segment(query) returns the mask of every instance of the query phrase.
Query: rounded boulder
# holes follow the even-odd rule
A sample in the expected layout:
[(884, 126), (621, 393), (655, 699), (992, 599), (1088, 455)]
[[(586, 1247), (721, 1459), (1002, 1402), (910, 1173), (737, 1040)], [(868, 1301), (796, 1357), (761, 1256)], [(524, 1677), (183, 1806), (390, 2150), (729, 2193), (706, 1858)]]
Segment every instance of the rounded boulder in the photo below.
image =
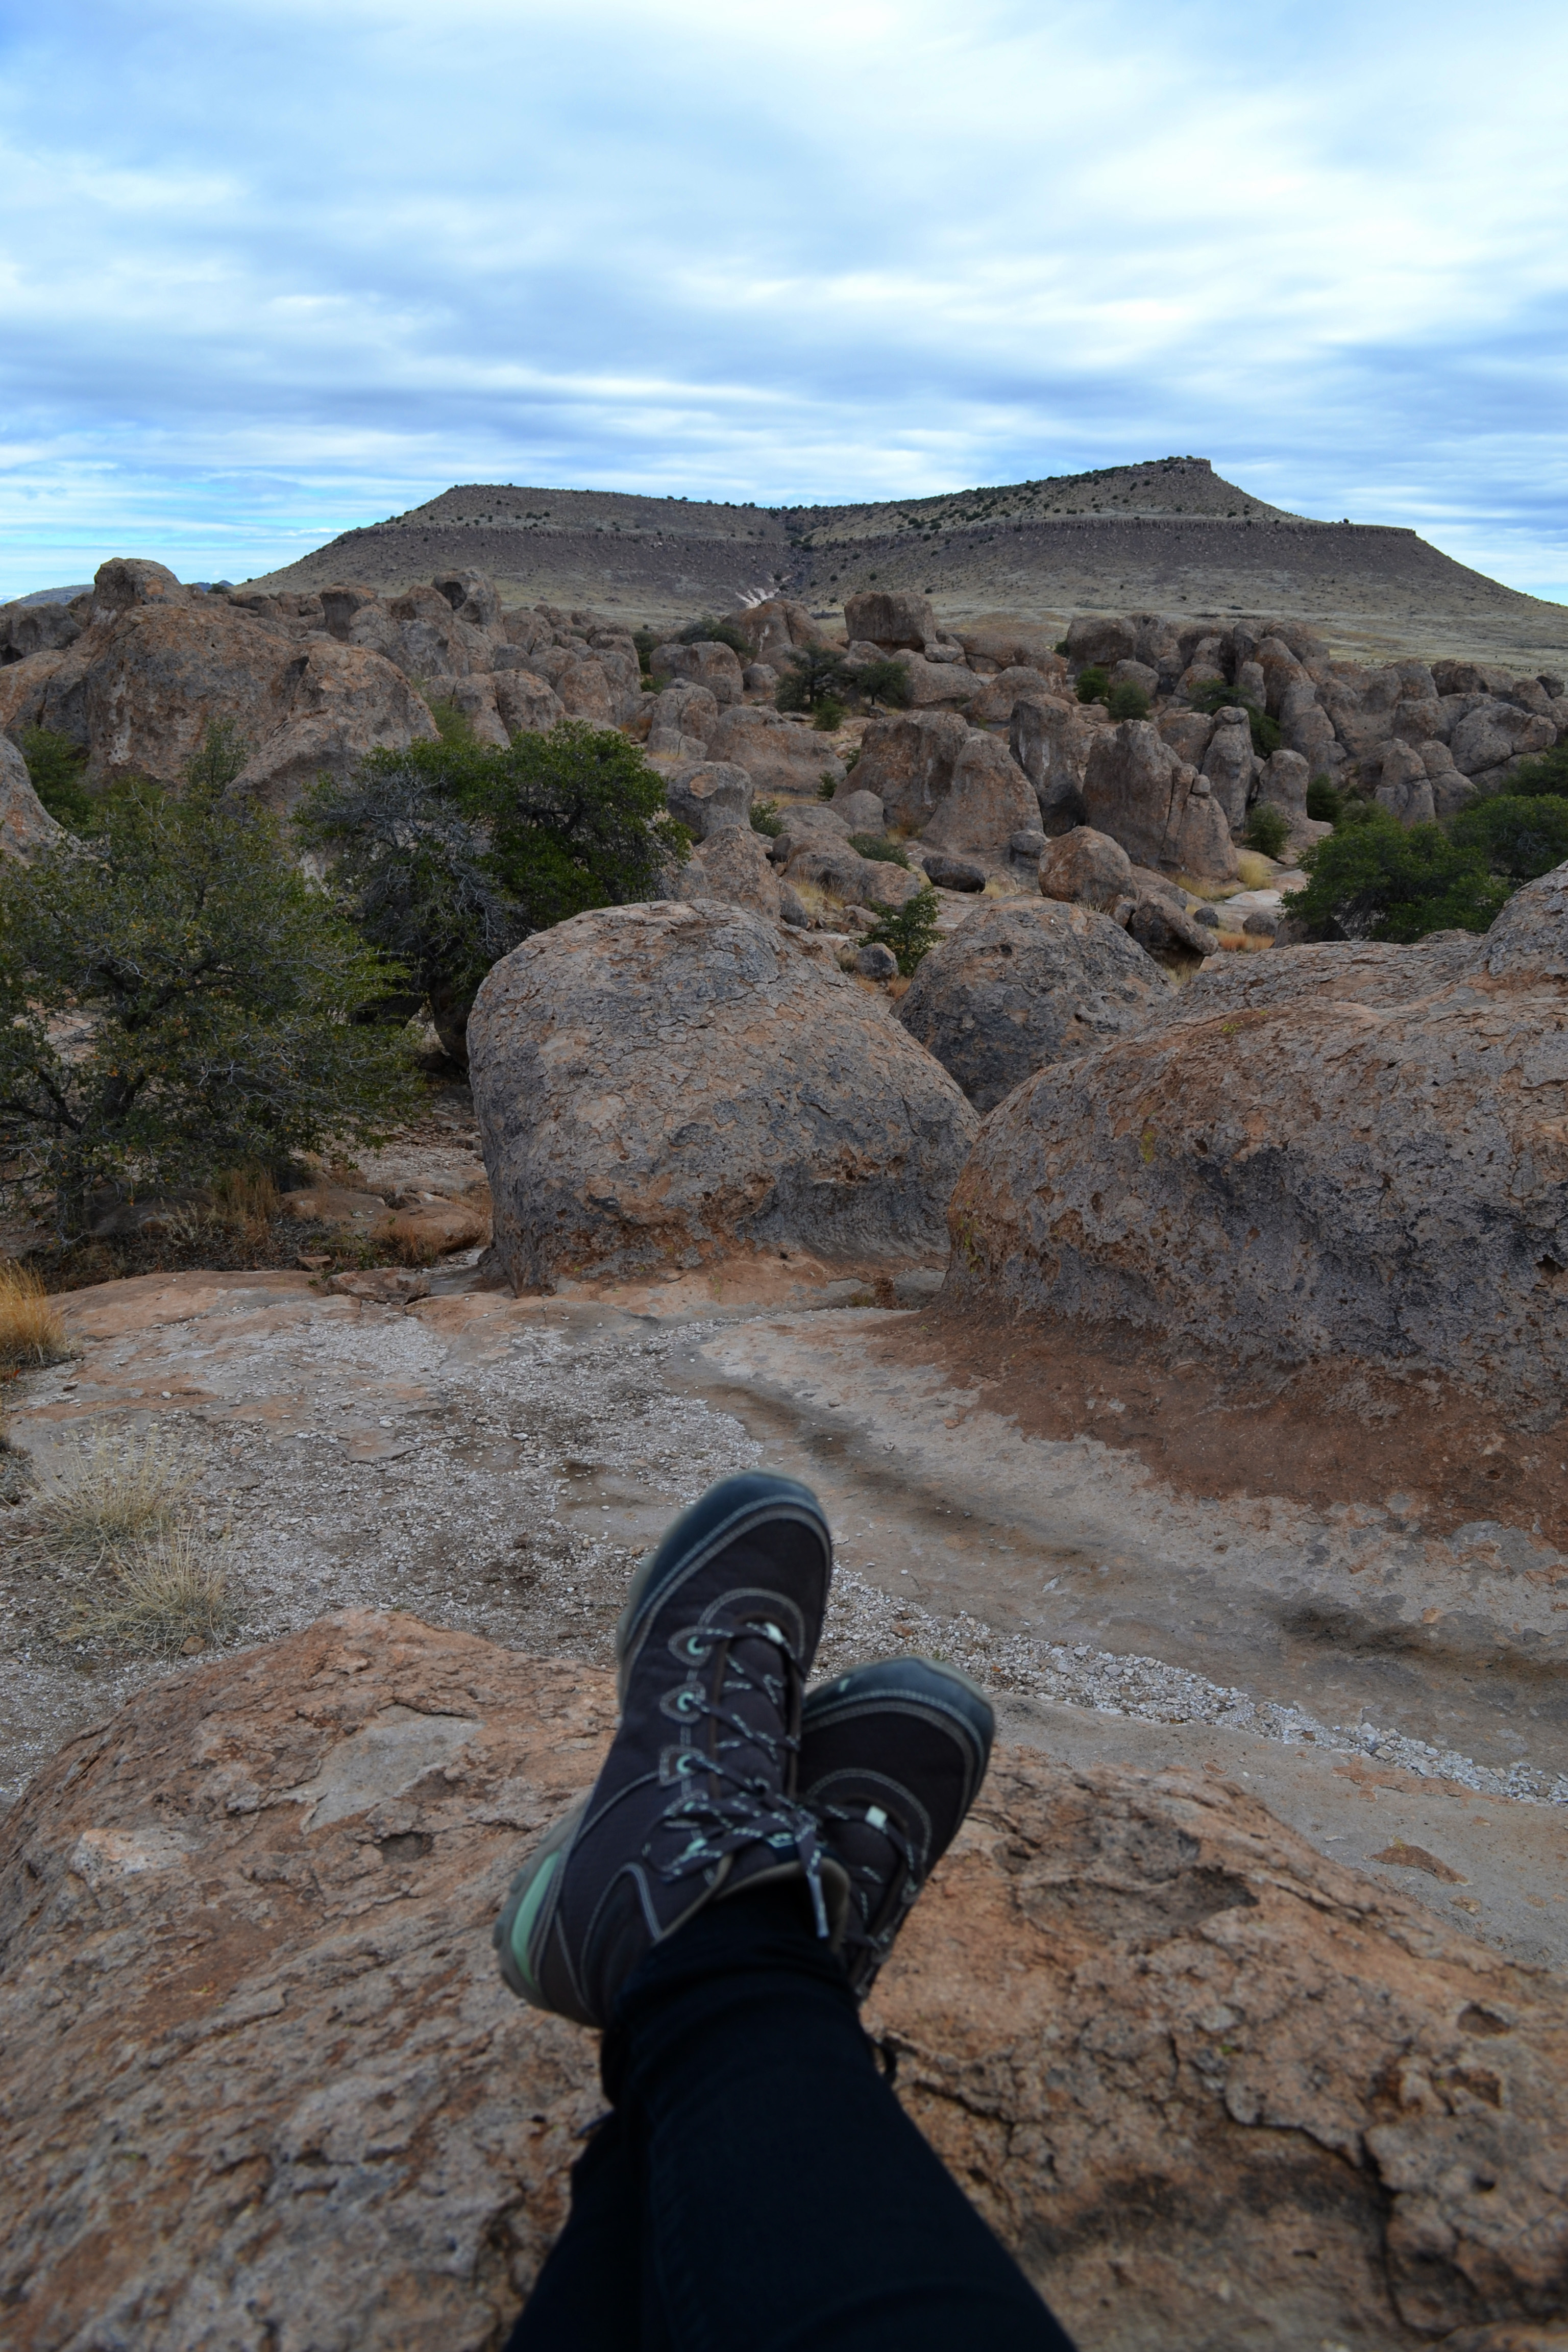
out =
[(946, 1255), (945, 1207), (979, 1128), (975, 1112), (945, 1072), (856, 980), (799, 953), (779, 929), (744, 909), (706, 901), (628, 906), (584, 914), (535, 936), (494, 966), (480, 990), (468, 1025), (470, 1076), (495, 1206), (494, 1240), (501, 1267), (517, 1287), (550, 1288), (559, 1277), (628, 1275), (675, 1263), (689, 1265), (740, 1253), (799, 1249), (840, 1264), (930, 1261)]
[(1052, 901), (988, 904), (971, 916), (921, 962), (897, 1011), (906, 1028), (936, 1057), (983, 1115), (1037, 1071), (1135, 1033), (1164, 1015), (1171, 985), (1163, 971), (1110, 918), (1090, 908)]

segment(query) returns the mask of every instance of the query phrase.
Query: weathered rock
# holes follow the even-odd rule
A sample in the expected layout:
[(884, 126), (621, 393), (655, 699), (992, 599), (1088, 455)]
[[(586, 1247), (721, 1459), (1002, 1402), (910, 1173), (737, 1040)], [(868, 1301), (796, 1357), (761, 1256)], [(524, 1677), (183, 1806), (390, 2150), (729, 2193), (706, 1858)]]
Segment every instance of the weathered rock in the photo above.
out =
[(1516, 756), (1528, 756), (1552, 748), (1556, 740), (1556, 727), (1552, 719), (1522, 710), (1515, 703), (1489, 698), (1477, 704), (1454, 728), (1448, 745), (1456, 767), (1465, 775), (1476, 776)]
[(844, 610), (845, 627), (847, 639), (867, 641), (885, 649), (910, 648), (918, 653), (926, 644), (936, 641), (942, 634), (929, 598), (903, 592), (868, 590), (847, 598)]
[(963, 893), (979, 893), (984, 890), (987, 878), (984, 868), (967, 860), (932, 850), (923, 856), (922, 866), (929, 881), (937, 887)]
[(548, 733), (565, 715), (561, 700), (546, 681), (525, 669), (511, 668), (492, 673), (491, 681), (496, 710), (510, 739), (527, 732)]
[(869, 942), (857, 951), (854, 959), (856, 970), (864, 977), (879, 981), (888, 981), (897, 976), (898, 969), (897, 958), (891, 950), (878, 942)]
[(62, 829), (37, 799), (23, 755), (5, 735), (0, 734), (0, 855), (26, 864), (62, 837)]
[(435, 575), (430, 584), (444, 596), (459, 619), (487, 632), (496, 627), (500, 618), (500, 594), (494, 579), (470, 567)]
[(1379, 781), (1375, 793), (1376, 802), (1405, 825), (1432, 822), (1436, 813), (1432, 787), (1422, 755), (1405, 740), (1393, 737), (1383, 750)]
[(670, 814), (689, 829), (695, 839), (701, 842), (723, 827), (749, 826), (749, 814), (753, 796), (752, 779), (744, 769), (730, 763), (708, 761), (678, 766), (666, 779), (666, 800)]
[(1161, 735), (1182, 761), (1201, 770), (1205, 757), (1215, 732), (1216, 721), (1213, 716), (1198, 710), (1172, 707), (1160, 714), (1156, 721)]
[(689, 865), (683, 870), (676, 895), (686, 900), (708, 899), (742, 908), (773, 923), (781, 920), (781, 881), (767, 855), (764, 841), (747, 824), (725, 824), (698, 844)]
[(731, 647), (721, 642), (704, 640), (691, 645), (666, 644), (655, 648), (650, 657), (653, 673), (688, 680), (710, 693), (721, 709), (742, 702), (745, 692), (741, 661)]
[(981, 1113), (986, 1113), (1035, 1071), (1141, 1029), (1171, 992), (1166, 973), (1108, 916), (1085, 907), (1043, 899), (981, 907), (924, 958), (898, 1009), (898, 1018), (945, 1067)]
[(1130, 617), (1081, 615), (1072, 621), (1066, 633), (1067, 659), (1074, 672), (1090, 665), (1109, 668), (1121, 659), (1135, 657), (1137, 650), (1137, 625)]
[(1059, 666), (1049, 677), (1031, 667), (1009, 667), (984, 682), (966, 706), (966, 716), (974, 726), (1010, 722), (1018, 701), (1024, 698), (1050, 697), (1060, 689)]
[(1104, 722), (1091, 718), (1082, 706), (1065, 698), (1037, 696), (1019, 698), (1014, 709), (1009, 736), (1011, 751), (1035, 788), (1042, 824), (1047, 835), (1062, 833), (1086, 821), (1082, 788), (1091, 751)]
[[(954, 764), (970, 736), (965, 721), (955, 713), (934, 711), (872, 719), (864, 730), (859, 759), (853, 772), (855, 789), (875, 792), (883, 802), (887, 820), (914, 833), (922, 829), (951, 786)], [(4, 692), (5, 673), (0, 673), (0, 695)]]
[(554, 679), (554, 688), (567, 717), (598, 729), (608, 729), (618, 724), (622, 714), (620, 695), (616, 691), (602, 662), (596, 658), (584, 656), (570, 661)]
[(1254, 755), (1247, 713), (1238, 707), (1226, 707), (1215, 714), (1215, 726), (1201, 770), (1233, 833), (1238, 833), (1246, 824), (1253, 775)]
[(468, 1022), (474, 1097), (495, 1203), (495, 1249), (513, 1285), (536, 1288), (568, 1272), (620, 1273), (679, 1257), (699, 1263), (725, 1252), (803, 1247), (833, 1261), (921, 1258), (942, 1248), (944, 1204), (975, 1129), (974, 1114), (946, 1076), (848, 977), (802, 962), (770, 925), (737, 908), (665, 902), (584, 915), (529, 940), (489, 973)]
[(965, 655), (995, 663), (999, 671), (1019, 667), (1035, 670), (1050, 681), (1048, 691), (1060, 694), (1066, 688), (1067, 662), (1056, 650), (1056, 632), (1051, 626), (1010, 614), (981, 615), (954, 630)]
[(966, 705), (979, 690), (979, 681), (963, 662), (935, 661), (911, 652), (901, 652), (894, 656), (904, 669), (910, 706), (918, 709)]
[(1012, 833), (1034, 825), (1037, 813), (1037, 801), (1028, 778), (998, 738), (978, 733), (971, 735), (957, 756), (949, 790), (924, 829), (922, 838), (940, 850), (999, 856), (1005, 854)]
[(953, 1201), (954, 1230), (965, 1234), (965, 1257), (949, 1276), (957, 1295), (1143, 1328), (1284, 1363), (1341, 1358), (1460, 1382), (1530, 1427), (1556, 1418), (1568, 1403), (1568, 1338), (1555, 1288), (1568, 1262), (1568, 1055), (1563, 1052), (1567, 866), (1520, 892), (1458, 973), (1374, 1017), (1302, 970), (1303, 949), (1279, 960), (1284, 999), (1211, 1018), (1193, 1017), (1042, 1075), (992, 1118)]
[[(445, 594), (432, 585), (420, 585), (401, 593), (385, 610), (396, 628), (398, 651), (393, 657), (407, 677), (435, 681), (490, 669), (494, 649), (489, 632), (458, 617)], [(350, 632), (352, 641), (363, 645), (373, 617), (367, 613), (355, 614)], [(376, 623), (376, 650), (382, 650), (381, 625)]]
[(1118, 920), (1124, 920), (1129, 936), (1152, 958), (1169, 958), (1184, 966), (1191, 958), (1211, 958), (1215, 950), (1218, 922), (1205, 923), (1202, 918), (1207, 910), (1190, 911), (1174, 893), (1151, 887), (1136, 876), (1136, 893), (1123, 918), (1121, 907), (1117, 908)]
[(65, 604), (24, 604), (14, 603), (0, 606), (0, 663), (14, 663), (41, 651), (64, 650), (81, 634), (82, 623)]
[(282, 725), (266, 738), (242, 769), (236, 786), (274, 810), (287, 810), (322, 772), (345, 779), (369, 751), (401, 750), (413, 741), (436, 740), (437, 730), (426, 705), (405, 677), (380, 658), (354, 647), (317, 640), (309, 646), (307, 657), (290, 663), (279, 686), (289, 694)]
[(749, 639), (760, 662), (772, 665), (780, 675), (784, 675), (791, 650), (804, 650), (823, 641), (823, 633), (805, 605), (789, 598), (773, 598), (759, 603), (733, 616), (739, 627)]
[(1134, 896), (1131, 863), (1123, 848), (1109, 835), (1082, 825), (1049, 842), (1039, 865), (1039, 887), (1043, 896), (1055, 901), (1076, 903), (1109, 914), (1118, 902)]
[(1281, 809), (1292, 821), (1306, 818), (1306, 795), (1312, 773), (1305, 758), (1299, 753), (1283, 748), (1275, 751), (1264, 764), (1258, 783), (1258, 798)]
[[(499, 713), (496, 675), (472, 673), (453, 682), (448, 698), (466, 719), (477, 741), (505, 749), (510, 742), (510, 731)], [(517, 677), (524, 673), (513, 672), (510, 674)]]
[(1153, 867), (1169, 866), (1205, 880), (1234, 879), (1237, 869), (1226, 816), (1206, 781), (1179, 761), (1151, 722), (1132, 720), (1098, 730), (1088, 765), (1081, 796), (1088, 824), (1119, 841), (1134, 862)]
[[(567, 2170), (602, 2104), (594, 2037), (511, 2000), (496, 1977), (489, 1928), (521, 1853), (590, 1783), (616, 1715), (612, 1675), (394, 1617), (356, 1612), (159, 1683), (60, 1750), (7, 1820), (0, 1867), (7, 2080), (3, 2135), (7, 2346), (181, 2352), (394, 2344), (408, 2352), (485, 2352), (502, 2340), (565, 2214)], [(968, 1826), (910, 1918), (868, 2011), (909, 2112), (1077, 2336), (1111, 2352), (1170, 2342), (1235, 2352), (1268, 2343), (1447, 2344), (1537, 2352), (1562, 2301), (1567, 2005), (1555, 1978), (1504, 1962), (1373, 1879), (1333, 1864), (1219, 1777), (1059, 1767), (1004, 1746)]]
[(847, 781), (836, 791), (833, 806), (844, 818), (853, 833), (881, 833), (886, 821), (886, 812), (879, 795), (866, 790), (850, 786)]
[(708, 746), (710, 758), (738, 764), (749, 772), (759, 797), (781, 797), (815, 793), (825, 775), (840, 786), (845, 773), (842, 763), (820, 733), (764, 707), (736, 705), (721, 713), (709, 731)]
[(792, 857), (786, 868), (786, 878), (795, 889), (816, 890), (844, 906), (897, 908), (904, 904), (923, 887), (923, 876), (889, 861), (865, 858), (846, 843), (821, 835), (807, 838)]
[(770, 663), (757, 661), (743, 665), (742, 680), (747, 694), (765, 698), (771, 701), (776, 692), (780, 680), (780, 673)]
[(95, 575), (89, 620), (89, 627), (100, 625), (138, 606), (190, 604), (191, 593), (168, 568), (150, 560), (123, 558), (107, 560)]
[(651, 722), (647, 739), (649, 754), (668, 754), (679, 760), (706, 757), (709, 740), (717, 730), (720, 706), (706, 688), (679, 679), (651, 698)]

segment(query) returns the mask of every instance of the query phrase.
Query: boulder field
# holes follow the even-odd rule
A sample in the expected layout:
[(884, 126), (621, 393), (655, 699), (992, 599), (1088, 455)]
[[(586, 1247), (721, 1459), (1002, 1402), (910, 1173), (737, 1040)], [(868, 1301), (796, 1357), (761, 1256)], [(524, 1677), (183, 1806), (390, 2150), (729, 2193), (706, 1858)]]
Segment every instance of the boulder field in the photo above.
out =
[(1568, 1244), (1568, 866), (1516, 895), (1484, 938), (1396, 950), (1338, 948), (1271, 959), (1260, 985), (1205, 973), (1180, 996), (1163, 1024), (1040, 1071), (988, 1118), (951, 1204), (950, 1302), (1118, 1325), (1277, 1363), (1337, 1358), (1457, 1381), (1536, 1428), (1555, 1421), (1568, 1404), (1568, 1327), (1562, 1311)]
[(975, 1112), (939, 1063), (891, 1020), (880, 997), (795, 944), (790, 932), (743, 908), (701, 898), (589, 912), (533, 937), (491, 969), (480, 990), (468, 1025), (470, 1077), (493, 1193), (497, 1264), (516, 1287), (548, 1287), (559, 1276), (614, 1275), (700, 1264), (728, 1254), (810, 1255), (847, 1265), (938, 1262), (945, 1248), (943, 1208), (979, 1126)]
[[(616, 1716), (610, 1673), (363, 1611), (172, 1677), (66, 1744), (6, 1819), (0, 1853), (0, 2033), (7, 2070), (0, 2146), (7, 2228), (0, 2285), (11, 2352), (260, 2352), (281, 2346), (493, 2352), (564, 2216), (567, 2170), (602, 2103), (594, 2036), (514, 2003), (497, 1976), (489, 1930), (520, 1853), (591, 1780)], [(1507, 1961), (1370, 1876), (1330, 1862), (1232, 1782), (1210, 1774), (1062, 1765), (1003, 1746), (969, 1824), (912, 1916), (866, 2015), (908, 2111), (1081, 2343), (1101, 2352), (1332, 2344), (1548, 2352), (1568, 2294), (1568, 1999), (1557, 1977)]]

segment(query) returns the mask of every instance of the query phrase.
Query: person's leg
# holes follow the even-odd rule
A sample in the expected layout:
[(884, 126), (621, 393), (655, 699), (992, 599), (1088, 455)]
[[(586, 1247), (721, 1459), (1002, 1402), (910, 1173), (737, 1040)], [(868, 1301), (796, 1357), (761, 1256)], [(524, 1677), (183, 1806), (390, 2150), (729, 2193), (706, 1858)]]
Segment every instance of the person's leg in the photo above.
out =
[(640, 2240), (643, 2226), (641, 2167), (622, 2116), (613, 2113), (600, 2124), (573, 2168), (570, 2214), (565, 2227), (550, 2252), (505, 2347), (506, 2352), (640, 2352), (642, 2286)]
[(713, 1906), (648, 1954), (625, 1989), (605, 2049), (605, 2080), (635, 2154), (644, 2202), (642, 2352), (954, 2352), (954, 2346), (984, 2345), (988, 2352), (1070, 2352), (1069, 2340), (899, 2105), (878, 2069), (842, 1966), (816, 1937), (800, 1889), (784, 1885)]

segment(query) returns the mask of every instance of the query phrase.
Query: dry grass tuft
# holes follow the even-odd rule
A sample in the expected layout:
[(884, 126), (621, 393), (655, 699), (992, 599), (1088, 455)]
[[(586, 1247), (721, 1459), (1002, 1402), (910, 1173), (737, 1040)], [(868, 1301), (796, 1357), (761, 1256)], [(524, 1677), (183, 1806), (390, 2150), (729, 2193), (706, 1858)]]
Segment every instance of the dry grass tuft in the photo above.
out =
[(168, 1654), (204, 1648), (222, 1641), (234, 1629), (239, 1614), (229, 1594), (226, 1576), (194, 1529), (176, 1526), (114, 1567), (112, 1584), (97, 1597), (83, 1598), (62, 1630), (66, 1638), (106, 1640), (123, 1646)]
[(159, 1428), (121, 1435), (99, 1425), (84, 1442), (75, 1461), (53, 1481), (37, 1514), (39, 1547), (58, 1560), (89, 1566), (174, 1535), (195, 1475), (180, 1448)]
[(0, 1368), (23, 1369), (61, 1361), (73, 1353), (64, 1323), (37, 1273), (12, 1261), (0, 1263)]

